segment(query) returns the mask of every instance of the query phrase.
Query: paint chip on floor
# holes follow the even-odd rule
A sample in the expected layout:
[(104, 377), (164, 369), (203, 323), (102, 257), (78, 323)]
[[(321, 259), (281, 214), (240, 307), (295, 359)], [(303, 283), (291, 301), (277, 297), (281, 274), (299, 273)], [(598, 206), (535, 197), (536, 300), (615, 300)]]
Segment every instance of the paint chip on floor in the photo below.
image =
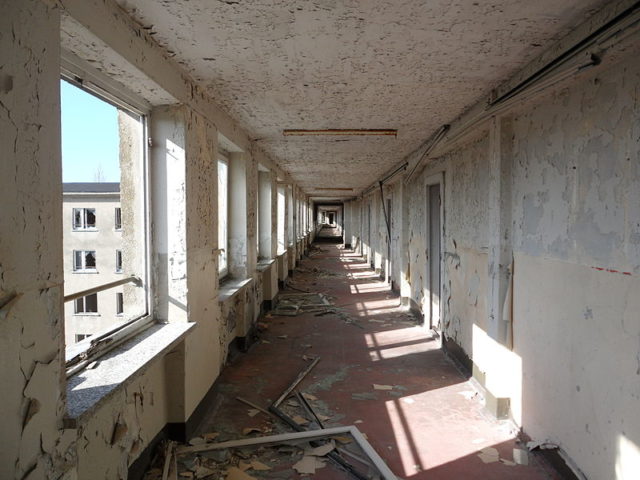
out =
[(255, 477), (253, 477), (248, 474), (240, 469), (236, 467), (231, 467), (231, 468), (227, 470), (227, 473), (226, 480), (255, 480)]
[(324, 461), (314, 456), (304, 456), (300, 461), (293, 465), (293, 467), (298, 473), (303, 474), (315, 474), (316, 470), (325, 466)]
[(376, 390), (391, 390), (394, 388), (390, 385), (387, 385), (373, 384), (373, 388)]
[(482, 461), (482, 462), (486, 464), (500, 461), (499, 460), (499, 453), (494, 447), (488, 447), (482, 450), (481, 450), (478, 456)]

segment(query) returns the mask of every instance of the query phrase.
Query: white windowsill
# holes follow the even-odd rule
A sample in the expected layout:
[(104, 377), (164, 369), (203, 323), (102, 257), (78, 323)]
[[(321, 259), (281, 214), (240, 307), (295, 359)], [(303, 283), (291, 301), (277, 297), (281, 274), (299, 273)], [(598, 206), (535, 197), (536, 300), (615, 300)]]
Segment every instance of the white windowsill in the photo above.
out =
[(126, 387), (132, 381), (146, 370), (153, 361), (161, 358), (184, 338), (191, 329), (195, 327), (196, 323), (171, 323), (153, 325), (120, 346), (96, 360), (96, 366), (91, 369), (86, 368), (67, 380), (67, 410), (64, 423), (66, 428), (75, 428), (84, 423), (111, 397)]
[(98, 272), (96, 269), (93, 269), (89, 270), (76, 270), (72, 271), (72, 274), (99, 274), (99, 270)]
[(219, 289), (218, 300), (221, 304), (222, 303), (236, 295), (239, 292), (248, 284), (253, 280), (249, 278), (247, 279), (239, 280), (229, 279), (225, 279), (221, 284)]
[(79, 312), (72, 315), (77, 316), (98, 317), (102, 315), (98, 312)]
[(256, 271), (261, 272), (263, 272), (268, 269), (271, 265), (275, 263), (275, 259), (261, 259), (263, 260), (259, 260), (256, 267)]
[(100, 230), (96, 228), (79, 228), (77, 229), (72, 229), (72, 232), (97, 232)]

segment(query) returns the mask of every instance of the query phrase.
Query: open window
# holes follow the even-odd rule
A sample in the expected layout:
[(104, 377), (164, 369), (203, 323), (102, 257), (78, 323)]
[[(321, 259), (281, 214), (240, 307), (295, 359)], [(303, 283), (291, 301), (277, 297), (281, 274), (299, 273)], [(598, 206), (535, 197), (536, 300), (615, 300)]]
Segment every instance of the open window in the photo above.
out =
[(283, 185), (279, 185), (277, 189), (277, 250), (278, 256), (286, 251), (285, 225), (286, 219), (286, 187)]
[[(98, 86), (95, 72), (87, 73), (62, 57), (61, 101), (63, 194), (62, 202), (63, 216), (65, 335), (68, 374), (73, 374), (94, 358), (109, 350), (152, 323), (148, 283), (148, 230), (146, 112), (119, 99), (117, 89), (109, 93), (109, 89)], [(83, 80), (84, 74), (91, 78), (91, 82)], [(96, 267), (99, 258), (102, 268)]]
[(218, 164), (218, 237), (219, 259), (219, 278), (221, 279), (227, 276), (229, 272), (228, 264), (229, 254), (229, 238), (228, 231), (229, 209), (229, 160), (223, 155), (219, 153)]

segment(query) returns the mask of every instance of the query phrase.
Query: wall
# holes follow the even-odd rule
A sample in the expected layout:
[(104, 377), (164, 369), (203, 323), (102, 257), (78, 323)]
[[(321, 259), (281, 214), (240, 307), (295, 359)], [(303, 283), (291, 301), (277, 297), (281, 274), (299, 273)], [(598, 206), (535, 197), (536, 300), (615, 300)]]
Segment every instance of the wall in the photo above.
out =
[(63, 310), (62, 207), (62, 181), (60, 152), (59, 37), (59, 10), (38, 0), (10, 0), (3, 3), (3, 14), (0, 19), (0, 141), (3, 153), (0, 165), (0, 199), (3, 205), (0, 217), (0, 319), (0, 378), (3, 394), (0, 410), (3, 424), (0, 434), (0, 478), (53, 478), (64, 466), (68, 438), (59, 435), (65, 406), (62, 374), (64, 325)]
[[(640, 329), (637, 294), (640, 269), (640, 163), (638, 97), (640, 81), (640, 66), (630, 57), (516, 112), (513, 116), (479, 127), (452, 151), (434, 159), (406, 185), (408, 207), (407, 278), (411, 303), (425, 312), (426, 236), (424, 190), (429, 178), (442, 173), (445, 186), (445, 224), (443, 257), (444, 317), (443, 334), (472, 362), (474, 374), (493, 399), (506, 399), (510, 416), (533, 438), (559, 444), (565, 457), (589, 478), (632, 478), (629, 472), (636, 472), (640, 461), (640, 425), (634, 421), (640, 390), (634, 379), (640, 374)], [(500, 274), (505, 276), (508, 288), (495, 298), (503, 303), (513, 295), (513, 314), (508, 306), (494, 310), (502, 316), (492, 320), (492, 290), (496, 278), (491, 266), (494, 241), (499, 250), (509, 252), (509, 258), (498, 257)], [(508, 321), (505, 339), (494, 324)]]
[[(515, 275), (514, 280), (514, 351), (521, 357), (523, 378), (522, 403), (522, 422), (533, 436), (546, 438), (561, 445), (589, 478), (611, 478), (624, 469), (629, 473), (640, 469), (640, 424), (635, 420), (640, 392), (640, 306), (638, 302), (640, 263), (640, 111), (639, 103), (640, 65), (633, 59), (628, 59), (597, 75), (562, 91), (514, 118), (513, 202)], [(623, 445), (636, 445), (635, 465), (623, 462)], [(556, 405), (555, 409), (544, 409), (543, 405)]]

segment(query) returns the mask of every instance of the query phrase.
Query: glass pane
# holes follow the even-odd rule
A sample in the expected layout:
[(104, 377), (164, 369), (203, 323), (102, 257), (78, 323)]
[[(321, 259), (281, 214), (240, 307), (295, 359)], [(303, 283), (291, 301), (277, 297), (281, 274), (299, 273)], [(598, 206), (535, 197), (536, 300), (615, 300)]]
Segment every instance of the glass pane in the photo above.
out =
[[(122, 278), (114, 269), (114, 250), (122, 250), (122, 234), (114, 232), (114, 223), (121, 220), (114, 214), (120, 207), (120, 119), (118, 109), (105, 101), (65, 81), (61, 81), (61, 139), (63, 183), (63, 245), (66, 252), (74, 251), (73, 265), (66, 259), (64, 277), (64, 290), (66, 295), (111, 282)], [(65, 341), (67, 345), (74, 344), (76, 337), (94, 334), (121, 323), (128, 319), (117, 315), (113, 289), (65, 303)], [(102, 307), (101, 316), (90, 319), (82, 318), (82, 313), (98, 313), (98, 302)], [(101, 268), (97, 270), (97, 257), (101, 258)], [(73, 225), (68, 225), (71, 218)]]
[(73, 228), (81, 228), (82, 226), (82, 210), (80, 209), (73, 209)]
[(82, 265), (82, 252), (76, 250), (72, 253), (74, 254), (73, 266), (74, 270), (79, 270), (83, 268)]

